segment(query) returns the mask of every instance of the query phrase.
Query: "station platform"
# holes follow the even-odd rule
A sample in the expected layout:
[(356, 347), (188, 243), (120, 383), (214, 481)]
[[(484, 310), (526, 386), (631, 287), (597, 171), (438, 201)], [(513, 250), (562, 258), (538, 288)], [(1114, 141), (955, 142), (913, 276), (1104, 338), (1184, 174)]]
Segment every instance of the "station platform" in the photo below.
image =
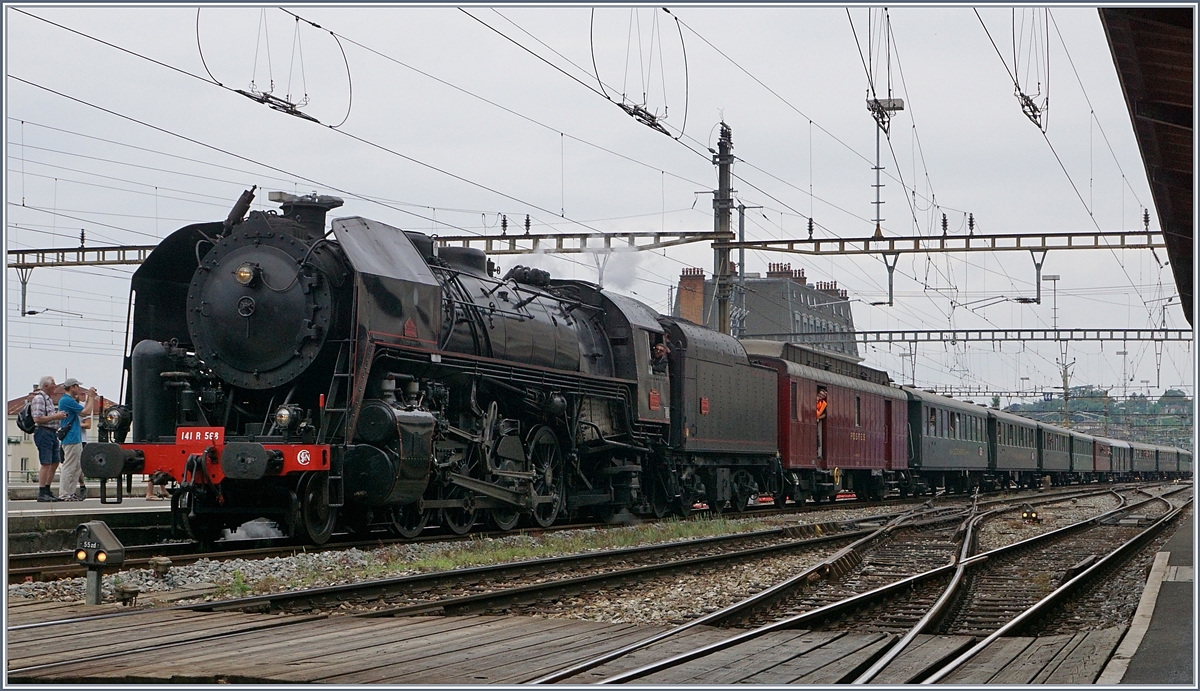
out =
[(103, 520), (118, 533), (118, 537), (127, 544), (144, 544), (160, 541), (170, 534), (170, 500), (149, 501), (144, 498), (144, 485), (141, 492), (124, 498), (121, 504), (100, 502), (98, 487), (89, 487), (89, 498), (75, 502), (36, 502), (36, 486), (31, 486), (32, 492), (30, 499), (12, 499), (15, 487), (10, 487), (10, 497), (6, 503), (7, 534), (9, 553), (20, 553), (68, 549), (73, 545), (74, 531), (79, 524), (93, 520)]
[[(140, 488), (135, 482), (133, 495), (124, 495), (121, 504), (100, 502), (100, 492), (98, 483), (87, 483), (88, 497), (82, 501), (70, 502), (40, 502), (36, 501), (38, 488), (34, 485), (10, 484), (7, 488), (8, 497), (7, 506), (7, 513), (10, 519), (15, 516), (70, 515), (89, 513), (117, 513), (151, 511), (169, 511), (171, 499), (147, 500), (144, 495), (145, 489), (144, 483)], [(115, 500), (114, 484), (110, 482), (107, 489), (109, 501)], [(52, 486), (56, 492), (59, 488), (57, 482)]]
[(1095, 683), (1141, 685), (1182, 684), (1196, 686), (1194, 663), (1195, 643), (1194, 598), (1194, 540), (1195, 532), (1194, 514), (1181, 519), (1175, 532), (1156, 556), (1142, 597), (1128, 632)]

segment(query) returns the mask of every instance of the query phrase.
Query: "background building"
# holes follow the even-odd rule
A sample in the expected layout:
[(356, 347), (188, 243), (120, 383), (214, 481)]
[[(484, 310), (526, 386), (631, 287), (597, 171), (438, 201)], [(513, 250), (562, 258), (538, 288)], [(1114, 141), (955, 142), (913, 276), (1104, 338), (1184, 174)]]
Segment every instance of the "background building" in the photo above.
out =
[[(825, 342), (805, 334), (851, 333), (855, 331), (847, 291), (838, 289), (836, 281), (808, 284), (803, 269), (793, 270), (790, 264), (770, 263), (765, 278), (758, 273), (746, 273), (744, 301), (740, 300), (735, 267), (731, 316), (732, 332), (737, 337), (808, 343), (814, 347), (856, 358), (860, 356), (854, 339)], [(705, 277), (704, 270), (699, 268), (685, 268), (681, 274), (671, 315), (716, 329), (717, 323), (713, 279)]]

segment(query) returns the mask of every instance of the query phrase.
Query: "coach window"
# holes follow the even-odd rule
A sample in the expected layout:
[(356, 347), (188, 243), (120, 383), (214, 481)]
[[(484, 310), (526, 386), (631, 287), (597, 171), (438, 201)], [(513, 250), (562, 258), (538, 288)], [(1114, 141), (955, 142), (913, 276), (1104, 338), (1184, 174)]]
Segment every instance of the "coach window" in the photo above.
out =
[(794, 420), (799, 420), (800, 418), (798, 402), (798, 384), (794, 381), (790, 383), (790, 395), (791, 417)]
[(958, 413), (948, 413), (949, 420), (948, 421), (948, 438), (953, 439), (957, 439), (957, 419), (959, 415)]
[(861, 397), (856, 395), (855, 398), (855, 426), (861, 426)]
[(927, 434), (932, 436), (936, 435), (936, 414), (934, 409), (927, 407), (926, 409), (928, 413)]

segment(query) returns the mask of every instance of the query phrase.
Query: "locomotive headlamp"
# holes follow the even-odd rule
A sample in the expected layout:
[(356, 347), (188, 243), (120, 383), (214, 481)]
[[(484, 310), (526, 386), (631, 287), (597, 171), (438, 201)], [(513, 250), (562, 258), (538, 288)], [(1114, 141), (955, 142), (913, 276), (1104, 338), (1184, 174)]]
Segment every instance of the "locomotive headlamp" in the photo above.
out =
[(299, 406), (289, 405), (284, 405), (277, 409), (274, 419), (276, 426), (282, 430), (286, 430), (295, 426), (300, 422), (301, 414), (301, 410)]
[(235, 269), (234, 274), (235, 279), (240, 285), (247, 286), (255, 279), (257, 267), (250, 263), (243, 263)]
[(129, 428), (132, 417), (130, 410), (126, 407), (122, 405), (114, 405), (106, 409), (103, 416), (102, 424), (110, 431), (120, 431)]

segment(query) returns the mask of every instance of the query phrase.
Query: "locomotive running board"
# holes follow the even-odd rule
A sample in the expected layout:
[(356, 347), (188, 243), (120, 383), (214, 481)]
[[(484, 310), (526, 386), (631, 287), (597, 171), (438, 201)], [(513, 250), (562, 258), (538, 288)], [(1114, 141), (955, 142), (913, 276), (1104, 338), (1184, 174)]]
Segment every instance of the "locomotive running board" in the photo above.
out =
[(450, 473), (449, 478), (452, 483), (470, 490), (521, 508), (532, 508), (530, 504), (535, 505), (554, 502), (556, 497), (533, 495), (506, 488), (456, 473)]

